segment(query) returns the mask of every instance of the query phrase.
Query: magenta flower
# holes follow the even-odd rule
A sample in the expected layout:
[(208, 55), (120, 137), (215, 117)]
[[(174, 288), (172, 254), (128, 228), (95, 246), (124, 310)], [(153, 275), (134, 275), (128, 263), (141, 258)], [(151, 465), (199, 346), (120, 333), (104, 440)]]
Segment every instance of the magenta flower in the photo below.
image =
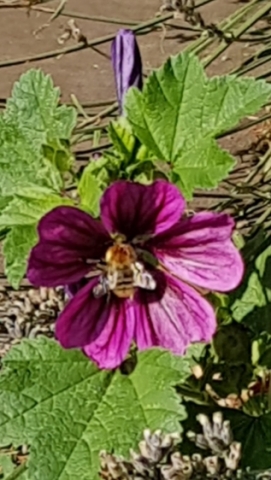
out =
[(234, 222), (227, 214), (199, 213), (190, 218), (181, 219), (185, 206), (185, 201), (176, 187), (161, 179), (149, 186), (123, 181), (117, 181), (105, 191), (101, 201), (101, 221), (95, 220), (88, 214), (74, 207), (58, 207), (44, 216), (38, 226), (39, 242), (31, 252), (28, 269), (28, 278), (34, 285), (51, 287), (81, 283), (81, 288), (71, 289), (73, 296), (57, 320), (56, 336), (64, 348), (80, 348), (102, 368), (115, 368), (124, 360), (133, 340), (141, 350), (157, 345), (182, 355), (189, 343), (199, 341), (210, 341), (215, 331), (216, 321), (212, 307), (198, 292), (199, 288), (224, 292), (235, 288), (241, 280), (243, 273), (243, 262), (231, 239)]
[(135, 34), (130, 30), (120, 29), (112, 44), (111, 51), (111, 55), (115, 78), (115, 81), (119, 106), (121, 114), (123, 113), (123, 105), (124, 97), (128, 89), (132, 86), (142, 89), (142, 65), (140, 53)]

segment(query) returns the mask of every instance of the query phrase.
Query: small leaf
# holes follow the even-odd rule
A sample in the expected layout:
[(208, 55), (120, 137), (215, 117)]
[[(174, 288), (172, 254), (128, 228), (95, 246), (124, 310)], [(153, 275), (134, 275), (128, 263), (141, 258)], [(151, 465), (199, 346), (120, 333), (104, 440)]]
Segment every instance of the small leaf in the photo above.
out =
[(124, 117), (120, 117), (117, 121), (114, 121), (109, 124), (108, 131), (109, 137), (113, 144), (116, 150), (126, 159), (127, 163), (129, 163), (135, 147), (136, 139), (133, 134), (132, 129), (128, 121)]
[(140, 142), (135, 136), (131, 126), (125, 117), (121, 117), (116, 121), (114, 121), (109, 124), (108, 133), (114, 147), (114, 151), (118, 153), (123, 160), (125, 165), (131, 164), (132, 168), (136, 162), (138, 163), (150, 160), (153, 156), (152, 152), (143, 145)]
[(42, 145), (42, 151), (45, 158), (47, 159), (62, 173), (70, 170), (74, 162), (74, 158), (68, 146), (66, 146), (64, 141), (58, 140), (47, 141), (47, 145)]
[(64, 350), (54, 341), (42, 337), (34, 341), (26, 340), (11, 350), (4, 359), (4, 368), (0, 377), (0, 399), (2, 407), (0, 413), (0, 445), (30, 443), (29, 477), (33, 480), (73, 480), (77, 478), (84, 480), (96, 480), (98, 470), (98, 454), (101, 449), (113, 450), (120, 454), (127, 455), (130, 448), (136, 448), (144, 428), (162, 429), (166, 432), (180, 431), (180, 421), (186, 415), (173, 386), (190, 375), (191, 359), (173, 356), (169, 352), (159, 349), (154, 349), (139, 353), (137, 366), (129, 376), (116, 371), (99, 371), (81, 352), (74, 350)]
[(99, 205), (100, 199), (102, 195), (102, 190), (99, 185), (97, 177), (94, 176), (92, 172), (93, 168), (93, 164), (89, 164), (84, 170), (80, 179), (78, 186), (78, 192), (80, 197), (81, 203), (80, 207), (90, 212), (93, 216), (97, 217), (99, 214)]
[(9, 282), (13, 288), (18, 289), (21, 281), (25, 273), (27, 265), (27, 260), (31, 249), (35, 244), (37, 240), (37, 234), (35, 225), (29, 225), (25, 226), (19, 226), (12, 228), (10, 232), (7, 235), (4, 241), (3, 246), (5, 273)]
[(177, 175), (176, 180), (182, 189), (185, 184), (185, 194), (190, 199), (195, 187), (208, 188), (216, 186), (220, 180), (227, 175), (234, 162), (230, 155), (220, 151), (214, 140), (219, 135), (235, 125), (245, 116), (255, 113), (271, 97), (271, 87), (268, 83), (250, 78), (238, 78), (231, 76), (207, 78), (201, 63), (195, 55), (183, 53), (169, 59), (162, 67), (152, 73), (146, 81), (142, 92), (134, 88), (128, 90), (125, 101), (125, 108), (128, 120), (132, 126), (134, 133), (145, 146), (150, 149), (157, 159), (168, 161)]

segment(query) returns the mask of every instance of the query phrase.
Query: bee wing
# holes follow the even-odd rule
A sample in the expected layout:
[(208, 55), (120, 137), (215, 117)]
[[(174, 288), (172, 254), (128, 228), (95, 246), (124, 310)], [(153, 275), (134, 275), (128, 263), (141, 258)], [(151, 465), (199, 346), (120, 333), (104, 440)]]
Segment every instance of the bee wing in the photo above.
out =
[(157, 283), (150, 272), (145, 271), (143, 266), (139, 263), (136, 263), (133, 270), (134, 272), (133, 286), (142, 288), (148, 290), (155, 290)]
[(100, 298), (103, 296), (108, 294), (110, 290), (108, 284), (107, 279), (103, 277), (101, 277), (99, 282), (93, 289), (93, 294), (96, 299)]

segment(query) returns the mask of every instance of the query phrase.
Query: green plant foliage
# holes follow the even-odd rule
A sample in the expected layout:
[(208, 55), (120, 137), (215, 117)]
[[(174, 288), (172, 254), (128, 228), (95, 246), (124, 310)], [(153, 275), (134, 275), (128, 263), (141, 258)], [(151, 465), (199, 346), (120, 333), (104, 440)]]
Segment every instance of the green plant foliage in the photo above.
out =
[(94, 164), (90, 163), (84, 170), (81, 176), (80, 180), (78, 184), (78, 193), (80, 198), (81, 208), (87, 211), (96, 217), (99, 213), (99, 202), (102, 195), (102, 189), (99, 185), (97, 178), (93, 173)]
[(271, 412), (258, 416), (250, 416), (238, 411), (229, 411), (231, 410), (225, 412), (225, 418), (230, 420), (233, 433), (235, 440), (241, 442), (242, 446), (242, 461), (241, 465), (243, 468), (248, 467), (252, 469), (262, 469), (271, 468)]
[(74, 108), (59, 105), (60, 94), (59, 89), (54, 87), (50, 76), (44, 74), (39, 70), (30, 70), (15, 83), (11, 97), (7, 102), (6, 109), (0, 119), (0, 231), (4, 231), (7, 236), (4, 243), (6, 274), (12, 286), (17, 288), (25, 272), (28, 254), (36, 239), (36, 225), (42, 216), (56, 206), (73, 203), (63, 196), (64, 184), (62, 175), (71, 168), (73, 160), (69, 147), (69, 141), (76, 122), (76, 113)]
[(31, 144), (35, 144), (38, 152), (40, 151), (40, 145), (45, 144), (53, 140), (69, 140), (73, 129), (76, 124), (76, 110), (72, 107), (68, 107), (65, 105), (59, 106), (60, 96), (60, 89), (53, 86), (53, 81), (50, 75), (46, 75), (40, 70), (31, 69), (20, 77), (19, 81), (15, 82), (12, 92), (12, 96), (7, 102), (6, 110), (4, 114), (4, 120), (9, 124), (15, 124), (23, 135)]
[(239, 289), (231, 294), (232, 302), (232, 310), (234, 318), (238, 321), (242, 321), (252, 329), (256, 334), (265, 331), (271, 334), (271, 248), (269, 239), (267, 239), (256, 249), (247, 265), (246, 275)]
[(14, 465), (10, 457), (10, 455), (4, 454), (0, 454), (0, 479), (6, 480), (5, 479), (14, 469)]
[(236, 124), (245, 116), (256, 112), (271, 97), (271, 86), (263, 81), (256, 81), (252, 78), (238, 78), (231, 76), (207, 78), (201, 63), (195, 55), (183, 53), (169, 59), (162, 67), (152, 73), (146, 81), (142, 93), (138, 89), (132, 88), (127, 92), (125, 106), (127, 117), (137, 138), (155, 155), (158, 160), (163, 160), (169, 163), (170, 167), (169, 179), (178, 185), (187, 198), (191, 198), (195, 188), (211, 188), (217, 186), (220, 180), (226, 177), (235, 162), (232, 156), (217, 145), (215, 138)]
[(130, 447), (135, 447), (142, 434), (143, 429), (147, 427), (154, 429), (161, 428), (168, 432), (180, 430), (180, 422), (186, 415), (176, 391), (171, 387), (190, 374), (191, 357), (176, 357), (163, 350), (155, 349), (138, 354), (138, 362), (133, 372), (129, 375), (122, 374), (118, 371), (100, 371), (81, 352), (64, 350), (54, 341), (42, 337), (36, 340), (26, 340), (20, 345), (13, 348), (4, 359), (4, 368), (0, 377), (0, 399), (2, 407), (0, 414), (0, 445), (30, 443), (32, 448), (29, 463), (29, 475), (32, 480), (43, 478), (50, 480), (70, 480), (77, 478), (84, 480), (92, 480), (96, 477), (99, 451), (115, 449), (120, 454), (127, 454)]
[(28, 257), (30, 251), (37, 241), (36, 225), (22, 225), (14, 227), (10, 230), (5, 239), (3, 245), (5, 272), (10, 283), (16, 290), (18, 288), (26, 270)]

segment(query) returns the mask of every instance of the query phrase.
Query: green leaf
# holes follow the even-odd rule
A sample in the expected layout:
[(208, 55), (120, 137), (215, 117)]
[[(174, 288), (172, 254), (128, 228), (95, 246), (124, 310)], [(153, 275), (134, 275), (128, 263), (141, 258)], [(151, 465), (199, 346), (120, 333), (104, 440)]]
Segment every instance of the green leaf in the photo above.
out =
[(11, 459), (11, 456), (6, 454), (0, 454), (0, 478), (4, 480), (14, 469), (14, 464)]
[(44, 157), (50, 161), (59, 171), (63, 173), (70, 170), (74, 162), (74, 158), (69, 148), (66, 144), (67, 142), (62, 140), (56, 139), (58, 140), (48, 141), (46, 145), (42, 145), (42, 149)]
[(191, 359), (173, 356), (165, 350), (155, 349), (139, 353), (137, 366), (129, 376), (116, 371), (98, 370), (81, 352), (74, 350), (65, 351), (54, 341), (42, 337), (34, 341), (26, 340), (20, 345), (13, 348), (4, 359), (4, 366), (0, 379), (0, 441), (1, 445), (31, 443), (31, 452), (29, 466), (29, 475), (32, 480), (72, 480), (76, 478), (83, 480), (96, 480), (98, 470), (98, 454), (101, 449), (114, 450), (119, 454), (128, 454), (130, 448), (135, 448), (141, 437), (143, 429), (147, 427), (154, 429), (160, 428), (167, 432), (180, 431), (180, 421), (184, 418), (185, 412), (175, 391), (172, 387), (190, 374)]
[(231, 307), (232, 308), (233, 316), (237, 321), (241, 321), (245, 323), (257, 333), (265, 331), (271, 334), (271, 246), (264, 246), (270, 242), (270, 239), (263, 243), (263, 248), (257, 253), (253, 259), (247, 266), (245, 278), (237, 291), (233, 292), (230, 296), (234, 300)]
[(90, 163), (84, 170), (78, 184), (78, 192), (80, 197), (81, 203), (81, 208), (82, 208), (90, 212), (92, 215), (97, 217), (99, 214), (99, 205), (100, 199), (102, 195), (102, 189), (99, 185), (99, 180), (92, 173), (93, 169), (93, 165)]
[(0, 116), (0, 195), (9, 197), (16, 193), (19, 188), (26, 187), (30, 185), (39, 186), (44, 186), (59, 191), (63, 183), (59, 172), (50, 162), (43, 157), (42, 152), (42, 144), (34, 143), (24, 137), (22, 132), (16, 124), (8, 124), (3, 120), (3, 116)]
[(17, 194), (0, 213), (0, 227), (7, 227), (11, 228), (4, 241), (3, 246), (5, 272), (10, 283), (14, 288), (18, 288), (26, 270), (28, 256), (31, 249), (35, 244), (37, 240), (36, 226), (42, 216), (54, 208), (61, 205), (73, 205), (72, 200), (57, 195), (50, 189), (43, 187), (37, 187), (31, 186), (27, 188), (20, 187)]
[(125, 161), (125, 164), (128, 165), (133, 162), (141, 162), (152, 158), (152, 154), (145, 146), (140, 143), (133, 133), (131, 126), (125, 117), (120, 117), (117, 121), (113, 121), (109, 124), (108, 131), (109, 137), (113, 144), (115, 151), (117, 151)]
[(5, 112), (0, 117), (0, 195), (9, 196), (16, 192), (17, 188), (31, 184), (35, 186), (47, 186), (59, 192), (63, 184), (59, 170), (62, 172), (70, 168), (72, 157), (69, 148), (69, 142), (72, 131), (76, 123), (76, 111), (71, 107), (59, 106), (59, 89), (54, 87), (51, 77), (38, 70), (31, 70), (21, 76), (19, 81), (15, 83), (12, 93), (12, 97), (8, 99)]
[(27, 262), (30, 251), (37, 241), (37, 234), (35, 225), (27, 225), (25, 226), (19, 226), (12, 228), (5, 238), (3, 246), (5, 273), (9, 282), (13, 288), (18, 289), (27, 267)]
[[(177, 160), (172, 170), (172, 180), (180, 189), (186, 198), (191, 198), (193, 190), (197, 187), (209, 189), (217, 186), (220, 180), (222, 180), (231, 169), (235, 162), (232, 156), (227, 152), (223, 150), (216, 144), (215, 140), (210, 140), (210, 138), (202, 138), (195, 147), (194, 152), (192, 157), (190, 151), (184, 152), (181, 159)], [(195, 157), (197, 160), (195, 163)]]
[(230, 410), (225, 413), (225, 417), (230, 420), (233, 433), (235, 440), (241, 442), (242, 446), (242, 457), (241, 466), (244, 468), (249, 467), (252, 469), (266, 469), (271, 467), (271, 412), (257, 417), (250, 416), (240, 412)]
[(54, 87), (51, 76), (45, 74), (40, 70), (31, 69), (20, 77), (19, 81), (15, 82), (12, 92), (12, 97), (8, 99), (4, 116), (5, 120), (9, 123), (15, 123), (24, 136), (31, 143), (36, 145), (38, 151), (40, 144), (46, 144), (48, 140), (56, 139), (69, 140), (73, 129), (76, 124), (76, 112), (75, 108), (63, 105), (59, 106), (60, 98), (60, 92), (59, 88)]
[(136, 138), (133, 134), (132, 129), (128, 121), (124, 117), (120, 117), (117, 121), (113, 121), (109, 124), (108, 131), (109, 137), (113, 144), (115, 148), (127, 161), (128, 164), (135, 148)]
[(7, 207), (3, 209), (0, 215), (0, 227), (11, 227), (25, 225), (31, 225), (36, 224), (43, 215), (59, 205), (73, 205), (72, 200), (55, 194), (51, 190), (44, 188), (31, 186), (29, 189), (20, 189), (18, 192), (10, 202)]
[(181, 186), (186, 185), (186, 196), (190, 198), (195, 188), (208, 188), (216, 186), (220, 180), (226, 176), (235, 161), (228, 155), (220, 153), (214, 142), (216, 137), (235, 125), (245, 116), (255, 113), (271, 97), (271, 86), (263, 81), (257, 81), (252, 78), (239, 78), (231, 76), (207, 78), (202, 65), (198, 58), (192, 54), (182, 53), (169, 59), (162, 67), (152, 73), (146, 81), (142, 92), (134, 88), (128, 90), (125, 100), (125, 108), (128, 120), (132, 126), (134, 133), (144, 145), (152, 151), (158, 159), (168, 161), (173, 167), (173, 171), (177, 167), (177, 182), (181, 182)]

